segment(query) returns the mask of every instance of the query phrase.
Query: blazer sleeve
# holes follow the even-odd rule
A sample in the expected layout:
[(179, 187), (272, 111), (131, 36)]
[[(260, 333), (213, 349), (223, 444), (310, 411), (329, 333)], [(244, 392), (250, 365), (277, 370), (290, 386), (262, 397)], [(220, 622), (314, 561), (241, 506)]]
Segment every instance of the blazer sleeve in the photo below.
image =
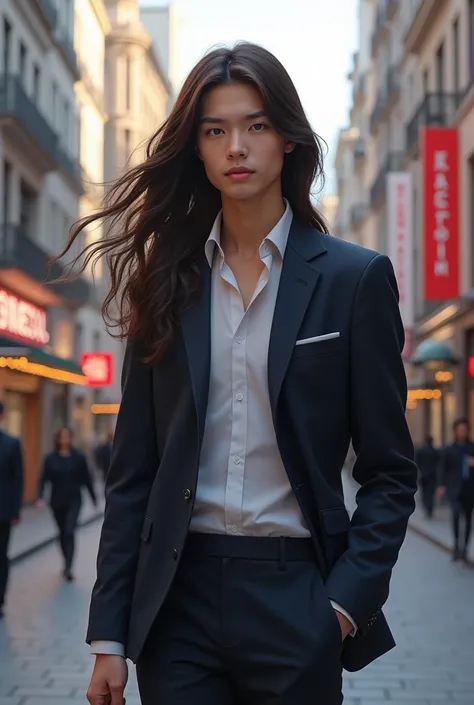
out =
[(110, 466), (105, 485), (105, 509), (97, 562), (97, 578), (92, 593), (86, 641), (114, 641), (122, 644), (126, 643), (142, 527), (148, 500), (159, 462), (156, 440), (151, 367), (142, 362), (138, 352), (132, 344), (127, 344), (122, 373), (122, 399), (117, 421)]
[(43, 461), (43, 465), (38, 484), (38, 494), (37, 492), (38, 499), (42, 500), (44, 498), (44, 494), (46, 486), (50, 480), (49, 474), (50, 475), (49, 469), (50, 459), (50, 455), (47, 455)]
[(401, 354), (404, 343), (404, 333), (398, 305), (398, 291), (392, 264), (386, 256), (378, 255), (371, 260), (361, 277), (354, 300), (351, 325), (351, 427), (353, 444), (357, 457), (353, 470), (353, 477), (360, 486), (356, 499), (357, 507), (352, 517), (348, 538), (348, 548), (336, 564), (327, 581), (328, 595), (346, 609), (354, 618), (362, 634), (367, 631), (378, 616), (388, 596), (390, 578), (406, 533), (408, 521), (415, 507), (414, 495), (417, 489), (417, 470), (414, 460), (414, 450), (405, 415), (407, 391), (406, 377)]

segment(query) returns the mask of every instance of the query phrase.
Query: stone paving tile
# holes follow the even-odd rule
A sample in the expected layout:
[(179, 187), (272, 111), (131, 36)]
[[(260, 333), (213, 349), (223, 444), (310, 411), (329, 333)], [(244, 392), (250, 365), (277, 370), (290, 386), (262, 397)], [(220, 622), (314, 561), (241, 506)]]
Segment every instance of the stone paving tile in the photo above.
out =
[[(360, 673), (346, 673), (344, 679), (345, 705), (474, 705), (474, 670), (472, 664), (474, 649), (474, 611), (471, 604), (474, 591), (474, 571), (450, 563), (445, 554), (416, 535), (409, 533), (392, 581), (392, 594), (386, 612), (398, 644), (397, 648)], [(64, 585), (59, 573), (56, 548), (52, 547), (13, 567), (6, 619), (0, 625), (0, 705), (83, 705), (93, 662), (84, 643), (88, 604), (94, 574), (99, 525), (93, 525), (80, 532), (76, 583)], [(134, 669), (131, 666), (126, 705), (139, 705)]]

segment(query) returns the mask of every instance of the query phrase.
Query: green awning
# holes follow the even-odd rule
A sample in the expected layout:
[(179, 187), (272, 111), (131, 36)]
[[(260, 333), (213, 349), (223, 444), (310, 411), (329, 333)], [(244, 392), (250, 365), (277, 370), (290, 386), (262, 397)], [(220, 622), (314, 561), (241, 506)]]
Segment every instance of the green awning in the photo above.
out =
[[(18, 371), (37, 375), (66, 382), (87, 385), (87, 379), (77, 361), (59, 357), (43, 350), (12, 339), (0, 336), (0, 367), (6, 367)], [(27, 363), (19, 364), (20, 358), (26, 358)]]

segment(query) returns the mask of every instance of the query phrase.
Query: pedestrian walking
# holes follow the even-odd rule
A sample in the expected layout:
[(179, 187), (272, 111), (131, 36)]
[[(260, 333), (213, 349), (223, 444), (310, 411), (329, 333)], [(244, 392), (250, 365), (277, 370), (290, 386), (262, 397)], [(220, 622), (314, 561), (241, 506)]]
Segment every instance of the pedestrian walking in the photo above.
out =
[[(416, 477), (413, 448), (405, 417), (406, 382), (401, 354), (404, 342), (394, 270), (388, 258), (329, 236), (325, 222), (313, 205), (310, 189), (322, 172), (322, 146), (309, 125), (293, 83), (281, 63), (262, 47), (242, 42), (232, 49), (218, 49), (207, 54), (188, 76), (167, 121), (150, 143), (147, 160), (125, 175), (109, 193), (106, 211), (85, 219), (74, 229), (69, 246), (95, 218), (118, 218), (122, 227), (88, 251), (93, 256), (110, 255), (112, 284), (105, 307), (118, 297), (120, 322), (128, 342), (123, 373), (123, 390), (106, 490), (106, 507), (87, 637), (96, 660), (87, 699), (94, 705), (108, 701), (122, 705), (128, 658), (136, 663), (142, 705), (341, 704), (343, 667), (356, 671), (393, 647), (394, 641), (381, 609), (389, 593), (389, 582), (414, 504)], [(361, 488), (352, 524), (344, 504), (341, 472), (351, 438), (357, 457), (353, 473)]]
[(419, 484), (423, 507), (427, 518), (430, 519), (433, 517), (435, 503), (436, 491), (439, 482), (440, 460), (440, 451), (434, 447), (433, 436), (427, 435), (424, 444), (417, 448), (415, 456), (419, 474)]
[(106, 436), (105, 440), (97, 446), (94, 452), (94, 459), (104, 481), (105, 483), (106, 476), (110, 465), (114, 433), (112, 429), (109, 429)]
[(44, 497), (46, 486), (50, 491), (50, 508), (59, 532), (59, 542), (64, 561), (63, 575), (66, 581), (74, 580), (72, 570), (75, 548), (75, 534), (82, 503), (82, 487), (86, 488), (94, 504), (98, 504), (85, 454), (72, 446), (72, 433), (69, 428), (63, 427), (55, 434), (54, 451), (46, 456), (40, 478), (37, 504), (40, 508), (44, 506)]
[[(439, 496), (446, 496), (451, 506), (454, 543), (452, 557), (454, 561), (461, 560), (468, 562), (468, 549), (472, 528), (472, 517), (474, 509), (474, 443), (469, 436), (469, 427), (467, 419), (461, 418), (455, 421), (453, 425), (454, 442), (445, 448), (443, 453), (441, 482)], [(464, 531), (461, 539), (461, 519), (463, 519)]]
[[(4, 606), (7, 587), (9, 567), (8, 550), (12, 528), (19, 523), (23, 489), (23, 463), (21, 445), (19, 440), (0, 428), (0, 620), (4, 615)], [(0, 401), (0, 425), (4, 419), (4, 404)]]

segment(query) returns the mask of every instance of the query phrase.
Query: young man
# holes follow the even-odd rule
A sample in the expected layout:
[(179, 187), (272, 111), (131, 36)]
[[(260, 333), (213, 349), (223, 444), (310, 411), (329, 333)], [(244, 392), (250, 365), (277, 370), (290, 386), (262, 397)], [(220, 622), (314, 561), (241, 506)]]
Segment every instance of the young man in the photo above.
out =
[[(442, 464), (442, 475), (440, 489), (440, 496), (446, 495), (451, 505), (453, 526), (454, 542), (453, 561), (461, 560), (468, 562), (468, 549), (472, 526), (472, 517), (474, 509), (474, 444), (469, 437), (469, 428), (467, 419), (461, 418), (455, 421), (453, 425), (454, 442), (444, 450)], [(461, 515), (464, 520), (463, 539), (461, 543), (460, 531)]]
[[(260, 47), (243, 43), (232, 50), (218, 50), (207, 55), (190, 74), (166, 124), (152, 141), (147, 161), (122, 179), (101, 217), (124, 218), (125, 230), (94, 250), (112, 257), (112, 298), (126, 290), (120, 322), (128, 337), (121, 403), (106, 491), (107, 501), (87, 638), (97, 659), (87, 697), (92, 705), (122, 705), (127, 673), (125, 656), (135, 662), (143, 705), (340, 705), (342, 667), (356, 671), (395, 645), (381, 610), (388, 596), (390, 577), (413, 509), (417, 475), (405, 415), (406, 382), (402, 360), (403, 333), (392, 266), (387, 258), (327, 236), (324, 222), (312, 205), (310, 188), (322, 169), (321, 148), (306, 118), (292, 81), (277, 59)], [(361, 486), (352, 523), (344, 506), (341, 473), (351, 437), (357, 457), (353, 475)]]
[[(22, 501), (23, 483), (23, 465), (21, 447), (19, 440), (0, 429), (0, 619), (4, 616), (3, 607), (5, 600), (8, 576), (8, 547), (12, 527), (19, 523), (20, 511)], [(0, 425), (3, 421), (4, 415), (4, 405), (0, 401)]]

